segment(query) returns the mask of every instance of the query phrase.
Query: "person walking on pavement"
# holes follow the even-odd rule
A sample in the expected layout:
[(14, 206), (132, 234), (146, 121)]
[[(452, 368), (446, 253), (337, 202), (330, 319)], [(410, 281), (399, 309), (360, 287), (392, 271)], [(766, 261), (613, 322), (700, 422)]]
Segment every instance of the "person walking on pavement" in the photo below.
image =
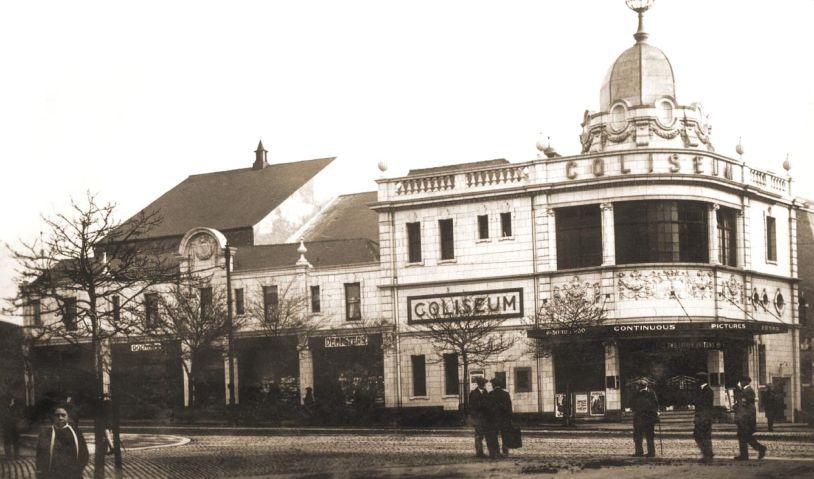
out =
[(655, 424), (659, 421), (658, 402), (655, 392), (650, 389), (646, 380), (641, 378), (637, 383), (639, 389), (635, 394), (632, 401), (633, 421), (633, 427), (635, 451), (634, 456), (640, 457), (644, 455), (642, 444), (644, 438), (647, 442), (647, 457), (655, 457)]
[(782, 394), (777, 386), (770, 383), (767, 386), (764, 396), (764, 407), (767, 423), (768, 431), (773, 431), (774, 422), (780, 417), (780, 412), (783, 406), (783, 401)]
[(483, 447), (483, 443), (485, 436), (485, 428), (487, 420), (487, 392), (485, 388), (486, 378), (479, 376), (474, 379), (477, 385), (469, 394), (469, 415), (470, 421), (474, 428), (475, 451), (477, 458), (486, 458)]
[(88, 449), (84, 438), (80, 430), (71, 424), (67, 408), (63, 406), (58, 406), (53, 410), (52, 415), (53, 424), (39, 434), (36, 451), (36, 479), (81, 479), (89, 458)]
[(765, 456), (767, 448), (755, 439), (754, 434), (756, 431), (756, 412), (755, 403), (756, 397), (754, 389), (751, 386), (751, 378), (747, 376), (739, 382), (735, 392), (735, 418), (737, 429), (737, 436), (739, 444), (739, 455), (734, 457), (735, 460), (742, 461), (749, 459), (749, 446), (758, 451), (758, 458), (761, 459)]
[[(487, 395), (487, 403), (489, 412), (488, 416), (489, 424), (487, 431), (486, 440), (490, 458), (508, 457), (509, 450), (506, 444), (506, 436), (512, 427), (512, 404), (510, 395), (504, 389), (503, 379), (495, 378), (491, 381), (493, 388), (492, 392)], [(498, 433), (501, 437), (501, 444), (499, 449), (498, 440)]]
[(0, 414), (2, 421), (2, 435), (5, 458), (8, 460), (15, 460), (19, 458), (21, 424), (23, 417), (21, 408), (14, 397), (10, 397), (3, 405)]
[(696, 374), (700, 384), (695, 394), (694, 403), (695, 408), (693, 437), (702, 454), (702, 463), (708, 464), (712, 462), (714, 456), (712, 446), (712, 423), (713, 417), (714, 395), (708, 383), (708, 377), (707, 373), (701, 372)]

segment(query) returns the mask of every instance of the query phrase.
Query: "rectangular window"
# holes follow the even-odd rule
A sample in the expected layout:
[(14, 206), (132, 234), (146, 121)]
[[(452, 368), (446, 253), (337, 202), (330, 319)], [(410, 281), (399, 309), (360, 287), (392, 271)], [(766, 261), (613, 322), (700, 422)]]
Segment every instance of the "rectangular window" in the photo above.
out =
[(601, 265), (602, 259), (601, 214), (599, 205), (589, 205), (576, 207), (558, 208), (555, 211), (556, 239), (557, 249), (557, 269), (566, 269)]
[(777, 262), (776, 236), (776, 222), (775, 218), (770, 216), (766, 216), (766, 257), (768, 261)]
[(718, 237), (719, 257), (718, 259), (720, 264), (731, 266), (737, 266), (737, 244), (736, 231), (737, 211), (730, 208), (720, 207), (717, 211), (717, 223)]
[(681, 201), (636, 201), (615, 203), (614, 208), (616, 264), (628, 264), (658, 262), (684, 262), (705, 263), (709, 262), (709, 238), (707, 224), (707, 205), (701, 202)]
[(425, 355), (411, 355), (412, 373), (413, 396), (418, 397), (427, 395), (426, 384), (426, 372)]
[(199, 289), (200, 299), (200, 313), (203, 318), (211, 314), (213, 305), (213, 292), (211, 287), (204, 287)]
[(512, 223), (511, 212), (505, 213), (500, 213), (501, 227), (501, 236), (505, 238), (512, 236)]
[(762, 386), (767, 384), (766, 350), (766, 345), (758, 345), (758, 384)]
[(357, 320), (361, 319), (361, 308), (360, 287), (360, 283), (345, 283), (346, 316), (347, 320)]
[(311, 301), (311, 307), (312, 313), (320, 313), (321, 309), (320, 286), (316, 285), (310, 287)]
[(478, 229), (478, 239), (483, 240), (489, 238), (489, 226), (488, 215), (477, 215)]
[(236, 314), (241, 315), (245, 314), (245, 305), (244, 292), (243, 288), (234, 288)]
[(515, 376), (514, 393), (528, 393), (532, 391), (532, 379), (531, 368), (525, 367), (519, 367), (514, 369)]
[(37, 326), (42, 326), (41, 307), (41, 299), (32, 299), (31, 302), (31, 309), (32, 325)]
[(118, 324), (121, 319), (121, 311), (120, 298), (117, 294), (111, 297), (112, 309), (112, 318), (114, 322)]
[(73, 331), (77, 330), (77, 302), (76, 298), (67, 297), (69, 298), (63, 298), (63, 303), (62, 320), (66, 330)]
[(154, 328), (158, 325), (160, 320), (158, 294), (156, 293), (147, 293), (144, 295), (145, 315), (145, 327), (149, 329)]
[(453, 353), (443, 355), (445, 387), (445, 395), (459, 395), (459, 379), (458, 358), (458, 354)]
[(420, 222), (406, 223), (408, 239), (408, 261), (411, 263), (417, 263), (422, 261), (421, 238), (421, 226)]
[(263, 297), (264, 315), (267, 320), (271, 319), (273, 313), (279, 304), (278, 289), (277, 285), (272, 285), (268, 286), (263, 286)]
[(443, 219), (438, 221), (440, 236), (441, 260), (449, 260), (454, 259), (454, 242), (453, 219)]

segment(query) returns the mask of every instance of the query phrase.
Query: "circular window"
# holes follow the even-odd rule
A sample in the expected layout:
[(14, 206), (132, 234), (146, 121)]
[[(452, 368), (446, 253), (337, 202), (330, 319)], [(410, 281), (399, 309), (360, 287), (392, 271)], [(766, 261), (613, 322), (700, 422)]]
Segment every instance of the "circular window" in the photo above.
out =
[(618, 131), (622, 129), (626, 126), (626, 107), (622, 104), (616, 104), (611, 110), (611, 125), (613, 129)]
[(756, 307), (761, 304), (761, 300), (759, 292), (755, 288), (751, 299), (754, 306)]
[(674, 117), (673, 112), (674, 108), (672, 103), (667, 100), (662, 100), (657, 104), (658, 116), (659, 120), (662, 124), (667, 125), (672, 124)]
[(777, 313), (782, 315), (785, 307), (785, 300), (780, 290), (777, 290), (774, 300), (774, 305), (777, 312)]
[(764, 308), (765, 309), (767, 309), (770, 301), (768, 295), (764, 288), (761, 301)]

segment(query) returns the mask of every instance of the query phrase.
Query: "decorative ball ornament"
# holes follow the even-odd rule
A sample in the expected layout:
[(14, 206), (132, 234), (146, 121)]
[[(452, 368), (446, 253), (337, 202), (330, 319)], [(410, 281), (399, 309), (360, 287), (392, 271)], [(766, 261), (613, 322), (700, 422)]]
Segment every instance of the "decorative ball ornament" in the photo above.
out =
[(378, 168), (382, 173), (386, 172), (388, 168), (388, 164), (383, 160), (378, 162)]
[(787, 154), (785, 159), (783, 163), (783, 167), (784, 169), (787, 173), (789, 172), (791, 167), (790, 162), (790, 156), (791, 155)]
[(741, 140), (739, 137), (738, 142), (738, 143), (735, 148), (736, 152), (738, 155), (742, 155), (744, 151)]
[[(542, 133), (536, 143), (536, 147), (538, 151), (543, 152), (548, 146), (548, 144), (543, 141), (543, 140)], [(548, 142), (549, 144), (550, 142), (550, 137)]]
[(642, 13), (650, 8), (653, 4), (655, 0), (625, 0), (627, 7), (634, 11), (638, 13)]

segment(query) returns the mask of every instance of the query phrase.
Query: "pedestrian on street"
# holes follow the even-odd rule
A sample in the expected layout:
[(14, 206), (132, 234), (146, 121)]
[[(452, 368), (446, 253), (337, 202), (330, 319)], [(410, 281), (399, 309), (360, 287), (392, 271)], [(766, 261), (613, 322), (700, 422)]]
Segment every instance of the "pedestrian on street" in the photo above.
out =
[(713, 415), (714, 395), (708, 383), (708, 375), (704, 372), (700, 372), (696, 374), (700, 384), (696, 391), (693, 403), (695, 408), (693, 437), (702, 454), (702, 463), (708, 464), (712, 463), (713, 458), (712, 439), (711, 441)]
[(23, 420), (23, 413), (21, 408), (14, 397), (9, 397), (4, 403), (0, 413), (0, 417), (2, 424), (2, 435), (5, 459), (10, 460), (15, 460), (19, 458), (21, 424)]
[(573, 411), (571, 395), (570, 388), (566, 388), (566, 392), (562, 398), (562, 401), (560, 405), (560, 411), (562, 415), (564, 427), (570, 427), (574, 425)]
[(478, 376), (475, 380), (477, 387), (472, 390), (469, 395), (469, 419), (474, 428), (475, 452), (477, 458), (486, 458), (483, 448), (483, 443), (485, 436), (485, 428), (487, 421), (487, 396), (488, 394), (485, 388), (486, 380), (484, 377)]
[(67, 407), (58, 405), (52, 412), (52, 425), (39, 434), (36, 452), (36, 474), (38, 479), (81, 479), (89, 458), (88, 449), (84, 437), (78, 428), (70, 424), (70, 419)]
[(779, 387), (769, 383), (764, 395), (764, 408), (767, 421), (768, 431), (773, 431), (774, 422), (780, 417), (784, 401)]
[(646, 380), (642, 379), (637, 382), (638, 390), (635, 394), (632, 401), (633, 421), (633, 427), (635, 451), (634, 456), (639, 457), (644, 455), (642, 444), (644, 438), (647, 442), (647, 457), (655, 457), (655, 424), (659, 421), (658, 402), (655, 392), (650, 389)]
[[(488, 424), (486, 432), (486, 440), (490, 458), (498, 458), (508, 456), (509, 450), (506, 444), (506, 437), (512, 428), (512, 404), (510, 395), (504, 390), (505, 386), (502, 379), (497, 377), (490, 380), (494, 390), (487, 395), (488, 420)], [(498, 433), (501, 437), (501, 443), (499, 448), (498, 439)]]
[(758, 451), (758, 458), (761, 459), (765, 456), (767, 448), (755, 439), (754, 434), (756, 431), (756, 414), (755, 401), (756, 395), (754, 390), (751, 386), (751, 378), (747, 376), (739, 382), (735, 391), (735, 419), (737, 427), (737, 436), (739, 444), (739, 455), (734, 457), (735, 460), (742, 461), (749, 459), (749, 446)]

